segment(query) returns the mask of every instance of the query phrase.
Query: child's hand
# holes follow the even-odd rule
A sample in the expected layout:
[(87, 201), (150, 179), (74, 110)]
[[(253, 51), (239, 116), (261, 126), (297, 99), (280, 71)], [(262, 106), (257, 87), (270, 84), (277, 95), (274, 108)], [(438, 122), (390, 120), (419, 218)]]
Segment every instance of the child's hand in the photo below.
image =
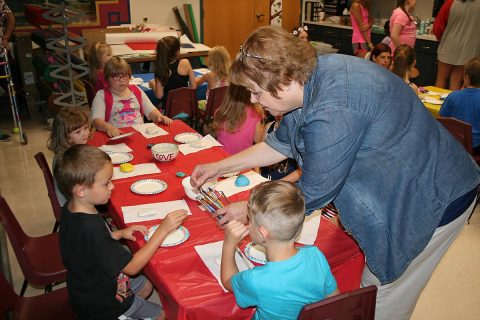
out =
[(187, 211), (185, 210), (177, 210), (167, 214), (167, 215), (162, 222), (156, 232), (160, 229), (161, 229), (167, 233), (167, 234), (179, 227), (182, 223), (187, 217)]
[(172, 119), (166, 116), (162, 115), (159, 119), (159, 122), (162, 122), (166, 124), (167, 125), (171, 125), (173, 121)]
[(120, 129), (110, 125), (106, 128), (106, 134), (110, 137), (114, 137), (119, 135), (123, 133), (122, 132)]
[(248, 227), (239, 222), (235, 220), (232, 220), (227, 224), (225, 232), (225, 236), (224, 243), (230, 245), (235, 246), (239, 243), (240, 243), (243, 238), (249, 234), (249, 230)]
[(151, 89), (155, 89), (155, 80), (153, 79), (148, 82), (149, 86)]
[(144, 236), (148, 234), (148, 228), (142, 225), (134, 225), (132, 226), (131, 226), (122, 230), (121, 237), (124, 239), (135, 241), (136, 241), (136, 237), (132, 234), (135, 232), (140, 232)]

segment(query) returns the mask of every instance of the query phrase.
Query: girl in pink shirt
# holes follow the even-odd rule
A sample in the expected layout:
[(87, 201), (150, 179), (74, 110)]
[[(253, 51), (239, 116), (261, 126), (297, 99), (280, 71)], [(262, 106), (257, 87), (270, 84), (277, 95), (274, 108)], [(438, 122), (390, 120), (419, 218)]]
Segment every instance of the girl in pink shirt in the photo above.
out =
[(230, 85), (224, 101), (215, 114), (212, 128), (216, 133), (218, 141), (223, 145), (225, 150), (231, 154), (237, 153), (261, 141), (263, 133), (263, 126), (262, 121), (263, 117), (263, 113), (262, 109), (250, 103), (250, 92), (243, 87), (234, 85)]
[(416, 5), (416, 0), (398, 0), (398, 6), (392, 13), (390, 20), (390, 27), (391, 41), (389, 45), (393, 53), (397, 47), (402, 44), (406, 44), (411, 47), (414, 48), (416, 37), (416, 24), (412, 15)]
[(351, 7), (350, 14), (352, 25), (353, 32), (352, 37), (352, 43), (354, 54), (359, 57), (364, 57), (368, 51), (373, 49), (373, 45), (371, 41), (370, 31), (373, 24), (372, 20), (369, 16), (369, 12), (368, 5), (370, 0), (354, 0)]

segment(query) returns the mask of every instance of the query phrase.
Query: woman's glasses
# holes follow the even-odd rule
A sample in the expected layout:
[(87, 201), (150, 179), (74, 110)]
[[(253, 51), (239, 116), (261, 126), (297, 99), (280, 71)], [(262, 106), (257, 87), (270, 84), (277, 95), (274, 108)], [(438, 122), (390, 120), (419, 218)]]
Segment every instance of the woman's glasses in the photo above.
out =
[(306, 32), (308, 31), (308, 26), (304, 25), (306, 26), (300, 27), (297, 29), (292, 31), (292, 33), (295, 37), (296, 36), (303, 31), (307, 31)]
[(118, 74), (116, 75), (112, 75), (110, 78), (116, 81), (122, 81), (120, 80), (130, 79), (130, 76), (132, 75), (126, 74)]
[(260, 55), (251, 54), (245, 51), (245, 50), (242, 44), (240, 47), (240, 61), (243, 62), (244, 57), (257, 59), (260, 60), (266, 61), (270, 61), (269, 59), (259, 56)]

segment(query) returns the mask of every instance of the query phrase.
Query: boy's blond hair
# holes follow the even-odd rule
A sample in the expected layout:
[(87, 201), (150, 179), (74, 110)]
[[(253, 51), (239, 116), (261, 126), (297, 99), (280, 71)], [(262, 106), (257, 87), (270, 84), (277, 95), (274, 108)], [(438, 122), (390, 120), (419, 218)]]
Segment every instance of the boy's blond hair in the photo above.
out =
[(266, 182), (256, 187), (252, 190), (248, 204), (248, 215), (249, 219), (253, 219), (257, 226), (262, 226), (269, 231), (273, 238), (279, 241), (291, 241), (295, 239), (301, 231), (305, 217), (305, 205), (303, 193), (295, 184), (280, 180)]
[(300, 41), (293, 35), (280, 27), (272, 26), (267, 26), (259, 28), (251, 34), (242, 46), (239, 54), (232, 65), (230, 82), (245, 87), (250, 91), (254, 91), (251, 82), (255, 83), (261, 88), (269, 92), (273, 96), (277, 98), (280, 85), (288, 85), (291, 81), (295, 81), (303, 85), (309, 79), (315, 68), (317, 59), (317, 52), (309, 42)]
[(122, 75), (126, 74), (129, 76), (132, 74), (130, 66), (123, 58), (119, 57), (112, 57), (106, 64), (104, 68), (104, 76), (107, 82), (110, 77), (118, 75)]
[(480, 57), (476, 57), (468, 61), (465, 65), (465, 74), (469, 79), (469, 86), (479, 88), (480, 86)]
[(74, 145), (68, 149), (61, 155), (59, 157), (54, 168), (54, 175), (61, 191), (69, 199), (73, 199), (73, 188), (77, 185), (82, 185), (90, 187), (95, 183), (95, 175), (104, 167), (106, 163), (111, 163), (111, 158), (102, 150), (93, 146), (87, 145)]

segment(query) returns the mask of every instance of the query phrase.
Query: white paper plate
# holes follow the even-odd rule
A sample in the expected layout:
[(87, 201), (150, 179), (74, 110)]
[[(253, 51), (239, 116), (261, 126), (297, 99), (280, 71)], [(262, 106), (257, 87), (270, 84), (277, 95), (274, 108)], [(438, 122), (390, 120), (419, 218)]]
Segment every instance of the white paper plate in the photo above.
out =
[[(186, 227), (180, 226), (178, 229), (170, 233), (164, 240), (161, 244), (160, 246), (163, 247), (169, 247), (178, 245), (184, 242), (189, 238), (190, 234), (190, 233)], [(148, 233), (144, 238), (147, 242), (154, 233), (158, 227), (160, 225), (156, 225), (150, 228)]]
[(132, 154), (131, 153), (121, 152), (107, 152), (107, 153), (110, 157), (113, 165), (129, 162), (134, 158)]
[(264, 264), (266, 263), (266, 259), (265, 248), (252, 242), (251, 242), (245, 246), (244, 252), (247, 258), (252, 261), (257, 263)]
[(426, 97), (422, 100), (426, 103), (428, 103), (436, 105), (441, 105), (442, 103), (442, 101), (441, 100), (429, 97)]
[(174, 141), (175, 141), (179, 143), (190, 143), (194, 142), (203, 138), (203, 136), (197, 133), (187, 132), (186, 133), (182, 133), (178, 134), (174, 137)]
[(135, 182), (131, 185), (130, 190), (135, 193), (137, 194), (146, 195), (157, 194), (167, 189), (167, 185), (164, 181), (157, 179), (143, 179)]
[(130, 133), (121, 134), (121, 135), (110, 138), (110, 140), (117, 140), (128, 137), (134, 134), (134, 132), (128, 132)]

